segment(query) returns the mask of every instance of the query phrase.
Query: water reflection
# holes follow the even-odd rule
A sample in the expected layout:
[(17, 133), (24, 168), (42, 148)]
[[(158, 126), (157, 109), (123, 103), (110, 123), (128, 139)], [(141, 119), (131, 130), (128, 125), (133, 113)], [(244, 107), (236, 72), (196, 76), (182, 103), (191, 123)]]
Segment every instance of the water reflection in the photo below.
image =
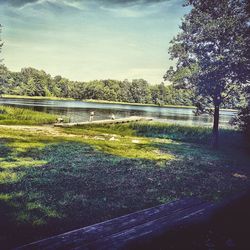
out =
[[(0, 104), (21, 107), (28, 108), (33, 110), (65, 116), (69, 117), (71, 122), (87, 121), (89, 118), (90, 111), (95, 111), (94, 119), (97, 120), (108, 119), (113, 112), (117, 118), (120, 118), (132, 116), (137, 116), (152, 117), (156, 121), (189, 125), (194, 125), (211, 126), (213, 121), (212, 117), (208, 115), (194, 116), (194, 109), (161, 107), (145, 106), (132, 105), (112, 104), (89, 103), (78, 101), (45, 100), (27, 99), (4, 98), (0, 98)], [(223, 126), (229, 126), (229, 121), (236, 113), (233, 111), (226, 111), (222, 110), (220, 114), (220, 124)]]

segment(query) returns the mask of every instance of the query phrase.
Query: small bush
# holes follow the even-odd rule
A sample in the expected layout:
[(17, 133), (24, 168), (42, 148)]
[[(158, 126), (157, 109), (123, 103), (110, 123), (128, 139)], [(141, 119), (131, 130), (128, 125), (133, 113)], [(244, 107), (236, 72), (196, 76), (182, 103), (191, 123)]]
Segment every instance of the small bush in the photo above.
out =
[(235, 125), (236, 125), (245, 133), (247, 141), (249, 142), (250, 140), (250, 106), (249, 106), (242, 108), (239, 112), (237, 117), (231, 122)]

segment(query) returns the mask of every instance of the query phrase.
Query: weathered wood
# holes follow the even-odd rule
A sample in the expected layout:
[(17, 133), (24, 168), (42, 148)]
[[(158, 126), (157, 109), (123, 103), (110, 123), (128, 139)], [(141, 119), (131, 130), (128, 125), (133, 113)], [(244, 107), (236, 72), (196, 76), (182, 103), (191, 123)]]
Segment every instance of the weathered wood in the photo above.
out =
[(115, 234), (110, 235), (104, 238), (76, 248), (74, 249), (98, 249), (102, 250), (111, 249), (136, 249), (136, 245), (146, 246), (146, 242), (154, 241), (154, 238), (158, 238), (162, 236), (168, 237), (168, 233), (172, 231), (177, 231), (184, 228), (189, 226), (191, 224), (201, 222), (199, 221), (207, 217), (208, 212), (214, 206), (210, 204), (201, 204), (196, 206), (181, 210), (174, 213), (168, 216), (164, 216), (157, 219), (120, 232)]
[(33, 243), (24, 246), (17, 249), (121, 249), (132, 242), (145, 239), (145, 237), (148, 239), (163, 234), (172, 229), (178, 227), (182, 227), (190, 222), (203, 217), (206, 212), (210, 209), (212, 205), (203, 202), (198, 199), (189, 198), (147, 209), (100, 223), (86, 227)]
[(71, 123), (57, 123), (53, 125), (56, 127), (69, 127), (85, 125), (89, 125), (98, 124), (102, 125), (109, 124), (114, 124), (125, 123), (132, 122), (145, 121), (149, 121), (153, 120), (152, 118), (142, 117), (130, 117), (128, 118), (123, 118), (112, 120), (113, 119), (103, 120), (99, 120), (88, 122), (90, 121), (85, 122)]

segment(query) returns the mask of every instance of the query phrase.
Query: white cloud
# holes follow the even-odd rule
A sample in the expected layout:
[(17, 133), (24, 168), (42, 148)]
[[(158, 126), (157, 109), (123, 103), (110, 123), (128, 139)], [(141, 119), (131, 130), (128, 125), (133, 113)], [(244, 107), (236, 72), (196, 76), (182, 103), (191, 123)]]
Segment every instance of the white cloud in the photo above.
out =
[(85, 4), (82, 4), (84, 3), (78, 1), (62, 0), (39, 0), (35, 2), (30, 2), (20, 7), (20, 9), (24, 9), (31, 6), (38, 5), (42, 5), (51, 4), (59, 6), (61, 6), (73, 8), (80, 10), (84, 10), (85, 8)]
[(112, 14), (116, 17), (133, 18), (137, 18), (151, 16), (155, 15), (163, 9), (167, 10), (172, 4), (172, 2), (166, 1), (160, 1), (162, 2), (158, 2), (153, 5), (143, 5), (139, 4), (126, 6), (121, 7), (120, 5), (118, 6), (110, 6), (112, 5), (106, 6), (101, 6), (100, 8), (103, 10), (108, 12)]

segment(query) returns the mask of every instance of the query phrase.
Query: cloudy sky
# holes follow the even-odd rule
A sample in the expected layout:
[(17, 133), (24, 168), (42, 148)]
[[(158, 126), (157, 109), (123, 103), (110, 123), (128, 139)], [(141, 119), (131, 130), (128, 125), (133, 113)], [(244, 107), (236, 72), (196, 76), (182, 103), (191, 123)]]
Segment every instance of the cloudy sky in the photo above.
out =
[(2, 55), (5, 65), (13, 71), (18, 71), (23, 67), (33, 67), (44, 70), (54, 76), (59, 74), (70, 79), (84, 81), (98, 79), (126, 79), (144, 78), (153, 84), (162, 82), (162, 77), (167, 68), (174, 63), (169, 60), (168, 50), (169, 42), (177, 33), (182, 17), (188, 10), (182, 7), (182, 0), (0, 0), (0, 22), (3, 26), (2, 37), (4, 44)]

